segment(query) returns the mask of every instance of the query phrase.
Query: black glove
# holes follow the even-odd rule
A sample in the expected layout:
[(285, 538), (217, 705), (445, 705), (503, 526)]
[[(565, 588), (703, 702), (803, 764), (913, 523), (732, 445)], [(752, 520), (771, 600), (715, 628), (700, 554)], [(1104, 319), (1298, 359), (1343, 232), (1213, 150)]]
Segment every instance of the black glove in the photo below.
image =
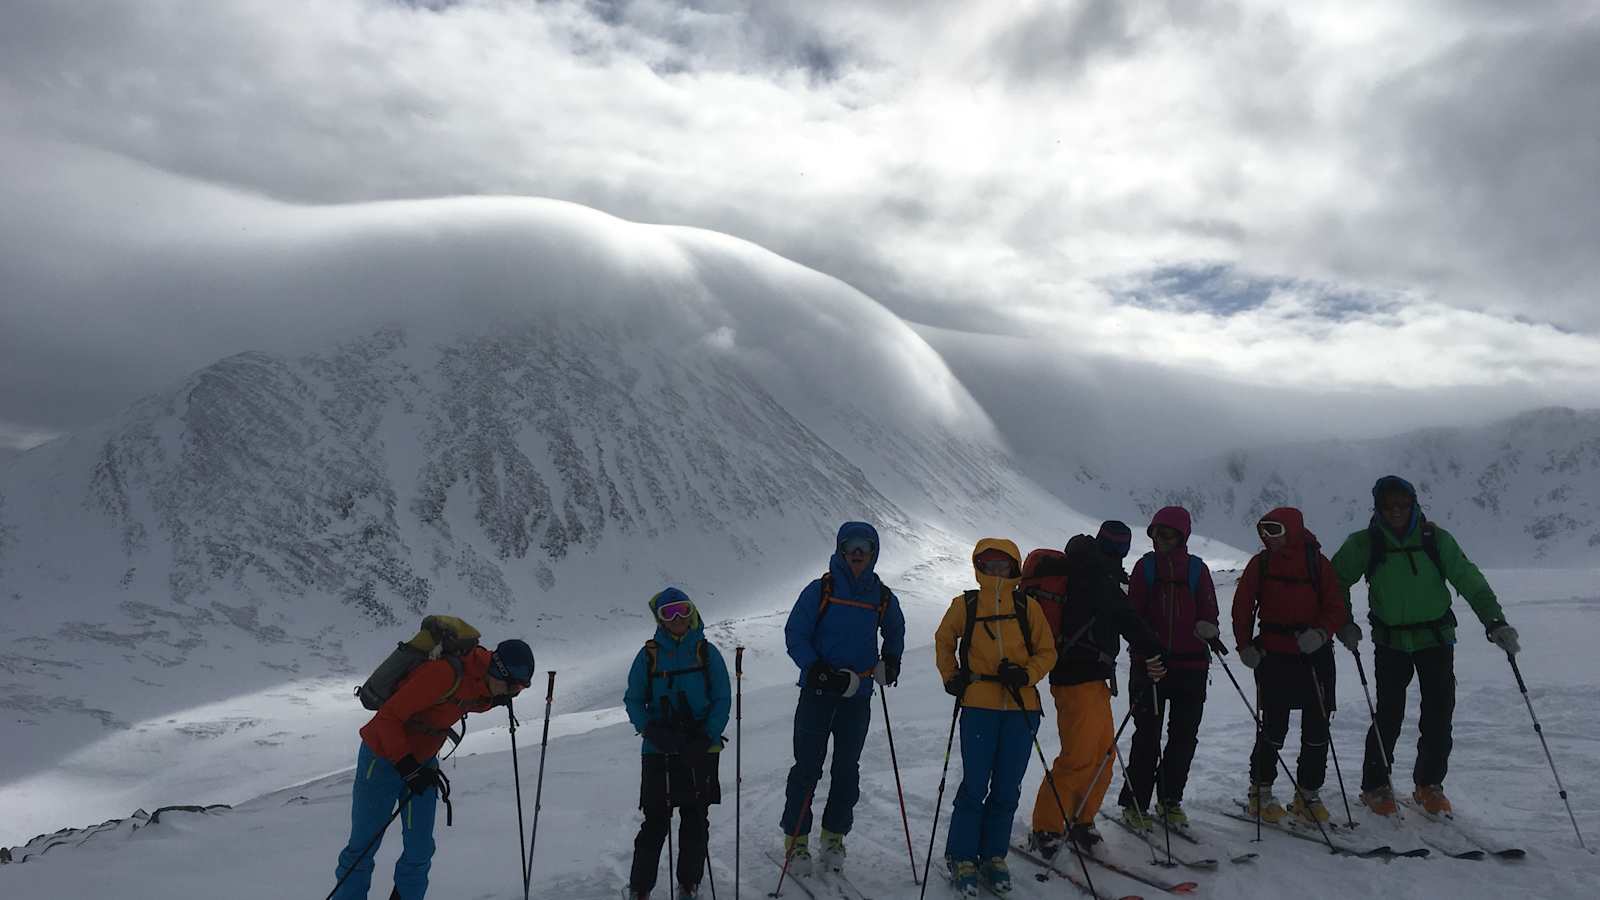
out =
[(684, 741), (683, 752), (687, 754), (702, 754), (709, 751), (715, 741), (702, 730), (698, 729)]
[(682, 753), (685, 748), (685, 739), (683, 734), (667, 722), (659, 720), (652, 720), (645, 727), (642, 734), (659, 752), (671, 755)]
[(890, 655), (886, 654), (881, 657), (884, 667), (884, 680), (887, 685), (893, 685), (897, 684), (899, 674), (901, 670), (901, 658), (896, 655)]
[(949, 679), (944, 682), (944, 689), (950, 696), (961, 697), (972, 678), (969, 671), (965, 669), (958, 669)]
[(807, 687), (818, 691), (834, 693), (842, 693), (848, 686), (848, 679), (841, 673), (837, 671), (822, 660), (817, 660), (808, 670), (806, 680)]
[(411, 794), (420, 795), (430, 788), (437, 788), (440, 782), (440, 773), (436, 768), (418, 763), (410, 754), (393, 763)]
[(1026, 669), (1008, 660), (1003, 660), (1000, 664), (996, 674), (1001, 683), (1008, 688), (1020, 689), (1029, 685), (1030, 677)]

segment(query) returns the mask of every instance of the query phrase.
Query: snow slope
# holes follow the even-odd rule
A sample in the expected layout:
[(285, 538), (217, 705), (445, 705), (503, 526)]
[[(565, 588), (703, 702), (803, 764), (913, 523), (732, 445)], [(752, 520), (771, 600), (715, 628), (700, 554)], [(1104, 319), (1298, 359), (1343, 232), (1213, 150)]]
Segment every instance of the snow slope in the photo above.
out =
[[(0, 470), (0, 711), (0, 738), (10, 749), (0, 766), (0, 842), (163, 802), (227, 803), (346, 764), (342, 739), (360, 718), (348, 690), (427, 611), (454, 611), (498, 637), (526, 634), (546, 665), (575, 669), (564, 690), (587, 706), (615, 703), (615, 686), (588, 673), (625, 661), (637, 643), (612, 636), (645, 621), (644, 600), (669, 582), (687, 588), (716, 617), (778, 611), (823, 567), (839, 522), (866, 518), (883, 532), (885, 570), (959, 566), (975, 539), (997, 528), (1027, 545), (1053, 545), (1094, 524), (1018, 473), (988, 419), (914, 331), (855, 290), (740, 241), (707, 232), (634, 225), (565, 203), (482, 198), (318, 210), (264, 205), (259, 267), (283, 275), (284, 317), (328, 311), (329, 331), (292, 352), (282, 347), (228, 356), (99, 426), (32, 449)], [(339, 291), (378, 282), (387, 293), (384, 309), (341, 310)]]
[[(1482, 640), (1468, 639), (1460, 646), (1456, 747), (1449, 786), (1462, 818), (1491, 827), (1505, 843), (1529, 849), (1525, 862), (1347, 859), (1271, 833), (1257, 846), (1250, 827), (1214, 815), (1242, 792), (1251, 733), (1246, 711), (1221, 672), (1215, 674), (1186, 804), (1224, 851), (1258, 850), (1256, 864), (1224, 865), (1215, 874), (1184, 873), (1201, 883), (1199, 896), (1283, 896), (1438, 898), (1588, 898), (1600, 882), (1600, 858), (1579, 851), (1503, 658)], [(113, 872), (117, 896), (135, 900), (226, 895), (241, 898), (324, 895), (332, 885), (333, 858), (346, 837), (349, 770), (206, 814), (165, 814), (159, 824), (120, 823), (93, 835), (61, 836), (62, 844), (22, 863), (0, 867), (0, 894), (25, 900), (98, 895)], [(617, 710), (580, 710), (558, 685), (535, 858), (534, 896), (614, 897), (625, 876), (637, 821), (637, 741)], [(1591, 765), (1600, 740), (1600, 701), (1592, 690), (1600, 669), (1588, 647), (1600, 609), (1594, 572), (1491, 571), (1526, 639), (1522, 666), (1586, 835), (1593, 842), (1600, 834), (1600, 772)], [(776, 845), (795, 687), (770, 682), (793, 672), (778, 648), (781, 619), (754, 617), (712, 624), (710, 634), (723, 647), (748, 644), (744, 718), (741, 895), (770, 891), (778, 874), (760, 852)], [(520, 897), (516, 797), (505, 729), (479, 729), (448, 768), (455, 786), (457, 825), (439, 829), (433, 894), (464, 898)], [(887, 694), (919, 867), (927, 845), (951, 705), (939, 687), (927, 639), (942, 596), (960, 583), (950, 572), (938, 578), (896, 580), (896, 586), (913, 597), (913, 644), (900, 685)], [(864, 758), (863, 796), (850, 842), (853, 878), (876, 900), (915, 898), (879, 706)], [(1335, 739), (1347, 780), (1355, 777), (1366, 710), (1347, 655), (1341, 649)], [(718, 892), (733, 897), (734, 764), (723, 760), (724, 803), (712, 816), (713, 858)], [(540, 750), (534, 745), (540, 702), (522, 701), (521, 763), (524, 810), (530, 818)], [(1036, 885), (1016, 861), (1019, 898), (1075, 896), (1056, 885)], [(1021, 838), (1042, 771), (1035, 760), (1025, 782), (1016, 835)], [(383, 896), (398, 848), (392, 839), (382, 848), (372, 896)], [(1149, 857), (1143, 848), (1108, 828), (1112, 854), (1129, 862)], [(1415, 846), (1358, 813), (1367, 841)], [(1413, 757), (1414, 712), (1397, 753), (1399, 771), (1407, 771)], [(1095, 869), (1102, 890), (1152, 891)], [(961, 762), (956, 757), (940, 817), (942, 839)], [(1046, 753), (1054, 753), (1053, 728), (1040, 733)], [(1343, 817), (1330, 775), (1331, 807)], [(354, 739), (347, 736), (341, 747), (353, 759)], [(620, 691), (623, 672), (605, 672)], [(928, 895), (947, 896), (936, 882)]]

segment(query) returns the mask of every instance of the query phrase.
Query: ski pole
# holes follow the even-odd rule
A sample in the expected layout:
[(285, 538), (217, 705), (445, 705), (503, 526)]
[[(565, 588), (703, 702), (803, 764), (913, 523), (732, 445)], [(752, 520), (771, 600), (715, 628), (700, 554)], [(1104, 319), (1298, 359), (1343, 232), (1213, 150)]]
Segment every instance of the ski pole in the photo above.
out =
[[(1030, 737), (1044, 769), (1045, 783), (1049, 785), (1051, 793), (1063, 818), (1066, 819), (1067, 815), (1064, 803), (1055, 784), (1052, 771), (1045, 757), (1037, 736), (1037, 724), (1030, 731)], [(1083, 873), (1088, 891), (1092, 896), (1097, 896), (1082, 850), (1076, 842), (1068, 841)], [(1020, 689), (1011, 686), (1011, 692), (1018, 705), (1019, 712), (1026, 717), (1028, 711), (1022, 698)], [(1039, 715), (1042, 722), (1042, 708)]]
[[(1217, 658), (1239, 696), (1247, 711), (1252, 717), (1259, 733), (1264, 730), (1260, 717), (1252, 706), (1226, 661), (1224, 653), (1219, 653)], [(1297, 796), (1301, 795), (1300, 787), (1292, 772), (1285, 762), (1280, 749), (1275, 748), (1274, 752), (1278, 762), (1296, 792)], [(1330, 853), (1339, 853), (1338, 848), (1334, 845), (1323, 824), (1312, 817), (1321, 835), (1330, 848)]]
[(531, 869), (537, 838), (537, 832), (542, 801), (542, 784), (545, 765), (554, 689), (557, 672), (551, 669), (548, 673), (547, 691), (535, 801), (535, 807), (527, 856), (527, 867), (524, 873), (524, 900), (528, 898), (532, 870)]
[[(1256, 802), (1256, 832), (1255, 843), (1262, 843), (1262, 835), (1263, 809), (1261, 790), (1257, 787)], [(1260, 726), (1262, 707), (1262, 697), (1263, 693), (1258, 676), (1257, 681), (1257, 690), (1256, 711), (1258, 725), (1256, 735), (1258, 745), (1265, 741), (1264, 732)], [(1252, 758), (1252, 768), (1256, 762)], [(1254, 747), (1251, 754), (1254, 755)]]
[(1588, 850), (1574, 815), (1567, 792), (1562, 783), (1540, 723), (1532, 706), (1528, 690), (1521, 674), (1520, 669), (1513, 655), (1509, 651), (1506, 655), (1519, 687), (1520, 692), (1530, 714), (1534, 729), (1542, 745), (1557, 785), (1559, 794), (1568, 812), (1581, 848)]
[(961, 708), (961, 695), (955, 700), (941, 775), (936, 794), (935, 813), (930, 833), (930, 838), (920, 887), (919, 900), (925, 899), (928, 877), (931, 866), (931, 857), (936, 837), (939, 818), (942, 808), (942, 798), (946, 788), (946, 780), (955, 731)]
[(410, 798), (411, 792), (407, 789), (400, 798), (395, 810), (381, 828), (375, 833), (344, 875), (339, 878), (325, 900), (331, 900), (375, 846), (402, 811)]
[[(1132, 782), (1127, 765), (1123, 758), (1117, 745), (1114, 743), (1112, 747), (1115, 757), (1122, 772), (1126, 789), (1132, 791)], [(1146, 840), (1144, 842), (1152, 857), (1152, 864), (1158, 866), (1162, 865), (1153, 842)]]
[(519, 854), (521, 858), (521, 871), (525, 888), (525, 900), (526, 900), (526, 886), (529, 882), (529, 865), (526, 844), (526, 832), (524, 826), (522, 795), (520, 789), (520, 769), (516, 735), (519, 723), (512, 707), (512, 701), (508, 698), (506, 704), (514, 774), (514, 782), (518, 813), (519, 835)]
[(741, 852), (740, 844), (741, 830), (742, 789), (742, 658), (745, 647), (737, 645), (735, 659), (735, 682), (736, 686), (735, 709), (736, 728), (735, 745), (736, 750), (735, 863), (735, 900), (739, 900)]
[(879, 691), (887, 737), (896, 784), (908, 852), (914, 883), (920, 886), (914, 860), (914, 853), (899, 770), (886, 698), (886, 685), (879, 685)]
[(1167, 856), (1166, 867), (1174, 866), (1171, 847), (1171, 828), (1166, 811), (1164, 766), (1166, 753), (1161, 741), (1164, 728), (1165, 710), (1156, 682), (1151, 682), (1152, 702), (1155, 706), (1156, 718), (1155, 740), (1157, 749), (1157, 755), (1154, 775), (1156, 800), (1163, 827)]
[[(1385, 778), (1390, 781), (1392, 791), (1392, 762), (1377, 717), (1361, 656), (1355, 649), (1351, 650), (1357, 666), (1359, 679), (1363, 689), (1364, 697), (1369, 708), (1369, 714), (1371, 721), (1370, 732), (1379, 749), (1379, 755), (1384, 764)], [(1404, 822), (1404, 815), (1398, 802), (1395, 806), (1395, 813), (1397, 820)]]
[(1356, 827), (1351, 810), (1332, 732), (1331, 715), (1326, 703), (1325, 694), (1314, 665), (1309, 656), (1304, 656), (1308, 664), (1307, 668), (1311, 678), (1319, 704), (1319, 708), (1327, 727), (1329, 747), (1333, 760), (1343, 802), (1347, 815), (1348, 827), (1352, 828)]

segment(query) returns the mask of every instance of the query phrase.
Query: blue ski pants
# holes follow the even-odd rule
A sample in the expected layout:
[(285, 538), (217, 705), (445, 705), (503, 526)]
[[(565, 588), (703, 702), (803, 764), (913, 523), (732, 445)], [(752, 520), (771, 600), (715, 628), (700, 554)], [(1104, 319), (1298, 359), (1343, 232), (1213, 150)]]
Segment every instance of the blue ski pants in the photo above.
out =
[(794, 718), (793, 747), (795, 762), (788, 773), (785, 806), (779, 823), (786, 835), (808, 835), (812, 826), (811, 800), (822, 775), (830, 737), (834, 743), (829, 793), (822, 817), (822, 829), (840, 834), (848, 834), (853, 826), (853, 810), (860, 797), (860, 759), (871, 720), (871, 693), (863, 692), (852, 698), (802, 688)]
[(945, 853), (947, 859), (977, 861), (1007, 856), (1014, 817), (1020, 798), (1020, 785), (1026, 772), (1041, 714), (1037, 711), (999, 710), (967, 707), (961, 710), (960, 727), (963, 776), (955, 800)]
[[(378, 756), (362, 741), (358, 757), (352, 794), (351, 834), (348, 844), (339, 855), (335, 878), (344, 877), (354, 863), (355, 870), (334, 895), (334, 900), (363, 900), (367, 898), (374, 867), (374, 859), (382, 842), (381, 835), (358, 861), (357, 857), (388, 823), (405, 788), (404, 781), (392, 763)], [(401, 900), (423, 900), (427, 892), (428, 876), (435, 847), (433, 832), (438, 793), (431, 787), (420, 796), (411, 796), (397, 819), (402, 830), (403, 849), (394, 869), (394, 887)], [(437, 757), (425, 764), (437, 767)]]

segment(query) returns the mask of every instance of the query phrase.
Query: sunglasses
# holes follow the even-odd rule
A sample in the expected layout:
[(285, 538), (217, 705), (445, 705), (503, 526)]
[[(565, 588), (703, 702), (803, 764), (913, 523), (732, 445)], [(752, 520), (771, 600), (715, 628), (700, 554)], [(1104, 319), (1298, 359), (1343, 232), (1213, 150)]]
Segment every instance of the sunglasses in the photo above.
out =
[(686, 619), (692, 616), (694, 611), (692, 602), (687, 600), (668, 602), (657, 607), (656, 614), (660, 621), (667, 622), (682, 618)]
[(1257, 530), (1262, 536), (1270, 538), (1280, 538), (1285, 536), (1287, 532), (1286, 526), (1282, 523), (1269, 520), (1263, 520), (1257, 523)]
[(842, 543), (839, 548), (842, 555), (848, 555), (858, 551), (870, 556), (873, 552), (874, 546), (871, 541), (861, 538), (852, 538)]
[(1408, 499), (1392, 499), (1381, 501), (1379, 505), (1380, 509), (1386, 511), (1408, 511), (1412, 506), (1412, 502)]
[(1181, 540), (1182, 534), (1178, 530), (1165, 526), (1159, 526), (1152, 531), (1154, 538), (1165, 541)]

